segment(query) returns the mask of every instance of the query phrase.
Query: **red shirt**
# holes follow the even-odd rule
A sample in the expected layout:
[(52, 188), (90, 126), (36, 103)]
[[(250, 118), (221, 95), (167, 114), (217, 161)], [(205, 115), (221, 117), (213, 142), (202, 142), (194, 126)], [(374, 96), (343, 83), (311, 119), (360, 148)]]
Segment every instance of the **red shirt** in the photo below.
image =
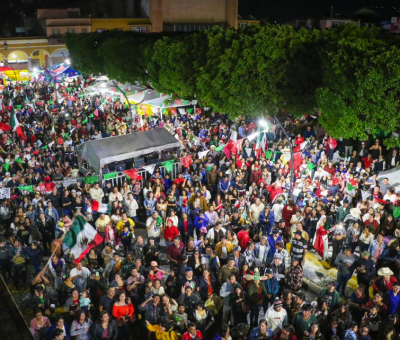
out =
[(173, 240), (174, 238), (175, 237), (179, 235), (179, 232), (177, 227), (175, 226), (171, 226), (173, 227), (166, 227), (164, 230), (164, 238), (167, 239)]
[(202, 333), (198, 330), (196, 330), (196, 336), (193, 338), (189, 333), (189, 332), (184, 333), (182, 339), (183, 340), (191, 340), (195, 338), (198, 339), (202, 340), (203, 338)]
[(181, 241), (179, 247), (176, 247), (175, 244), (170, 245), (168, 249), (168, 254), (173, 260), (178, 261), (180, 258), (182, 252), (184, 248), (184, 243), (182, 242)]
[(364, 164), (365, 168), (369, 168), (373, 162), (374, 160), (371, 158), (372, 159), (364, 158), (362, 160)]

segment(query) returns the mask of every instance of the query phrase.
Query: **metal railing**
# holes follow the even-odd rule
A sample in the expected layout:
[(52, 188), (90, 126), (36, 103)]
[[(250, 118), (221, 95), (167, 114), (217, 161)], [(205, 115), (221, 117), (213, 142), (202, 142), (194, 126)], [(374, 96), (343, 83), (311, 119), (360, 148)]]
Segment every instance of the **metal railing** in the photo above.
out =
[[(121, 170), (116, 177), (106, 180), (107, 181), (111, 181), (112, 185), (112, 186), (116, 186), (120, 187), (126, 179), (127, 174), (124, 174)], [(180, 161), (175, 163), (174, 164), (173, 168), (170, 174), (171, 178), (171, 180), (175, 180), (177, 177), (179, 173), (181, 173), (182, 169), (182, 165)], [(141, 181), (141, 187), (143, 187), (145, 182), (149, 180), (152, 175), (144, 169), (140, 168), (137, 173), (142, 177)], [(160, 169), (161, 174), (164, 179), (166, 172), (166, 171), (165, 167), (161, 165), (158, 165), (157, 168)], [(103, 187), (105, 183), (103, 179)]]

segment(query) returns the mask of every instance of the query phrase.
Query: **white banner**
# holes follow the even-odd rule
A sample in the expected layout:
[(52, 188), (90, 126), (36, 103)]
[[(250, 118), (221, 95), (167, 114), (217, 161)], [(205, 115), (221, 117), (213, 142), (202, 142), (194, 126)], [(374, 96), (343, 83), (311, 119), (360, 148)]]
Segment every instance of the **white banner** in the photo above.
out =
[(206, 151), (199, 152), (198, 155), (199, 159), (203, 159), (208, 153), (210, 150), (206, 150)]
[(29, 161), (31, 159), (31, 155), (29, 154), (25, 155), (24, 158), (25, 158)]
[(237, 141), (237, 132), (233, 130), (230, 137), (230, 140), (235, 141)]
[(76, 184), (78, 180), (77, 178), (65, 178), (62, 183), (63, 183), (64, 188), (65, 187), (68, 187), (70, 185)]
[(153, 175), (155, 167), (156, 167), (156, 164), (151, 164), (153, 165), (142, 166), (143, 170), (144, 169), (152, 175)]
[(185, 114), (185, 109), (181, 108), (178, 109), (180, 114), (183, 115)]
[(10, 188), (0, 188), (0, 199), (9, 199), (10, 197)]

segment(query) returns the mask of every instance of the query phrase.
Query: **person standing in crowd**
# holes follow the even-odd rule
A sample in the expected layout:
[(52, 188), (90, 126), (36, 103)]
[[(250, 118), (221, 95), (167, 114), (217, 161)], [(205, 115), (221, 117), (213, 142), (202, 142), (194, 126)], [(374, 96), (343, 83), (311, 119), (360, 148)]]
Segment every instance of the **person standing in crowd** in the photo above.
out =
[[(140, 124), (131, 124), (132, 110), (106, 91), (89, 91), (97, 86), (97, 76), (76, 76), (65, 86), (52, 86), (42, 74), (27, 83), (15, 80), (0, 87), (1, 102), (0, 175), (4, 197), (0, 202), (0, 256), (1, 274), (13, 291), (21, 289), (33, 275), (28, 307), (41, 310), (30, 324), (36, 337), (62, 339), (71, 335), (79, 339), (126, 340), (130, 337), (174, 340), (182, 333), (185, 339), (247, 339), (320, 340), (338, 336), (343, 340), (395, 339), (397, 335), (399, 302), (399, 201), (394, 180), (382, 172), (400, 165), (398, 148), (388, 150), (384, 141), (371, 134), (365, 140), (341, 139), (322, 128), (319, 114), (296, 117), (280, 111), (288, 139), (274, 120), (267, 117), (268, 131), (264, 132), (256, 119), (246, 116), (236, 118), (199, 107), (159, 110), (150, 114), (142, 104), (136, 109)], [(181, 146), (148, 154), (146, 149), (136, 160), (120, 160), (98, 167), (85, 160), (85, 143), (107, 143), (105, 149), (112, 146), (112, 140), (133, 134), (170, 134)], [(310, 262), (316, 260), (317, 253), (324, 258), (323, 267), (336, 266), (338, 271), (334, 282), (316, 278)], [(303, 278), (312, 280), (322, 289), (315, 300), (302, 292)], [(358, 284), (355, 293), (348, 286), (349, 298), (345, 296), (346, 286), (354, 273)], [(69, 306), (71, 320), (57, 319), (63, 306)], [(288, 165), (287, 153), (293, 143), (298, 150), (292, 163)], [(46, 316), (53, 324), (54, 334), (49, 332)], [(14, 130), (9, 124), (17, 120), (20, 128)], [(75, 221), (85, 221), (85, 233)], [(374, 298), (368, 302), (371, 284)], [(261, 307), (266, 320), (259, 320)], [(291, 179), (290, 165), (295, 173)]]

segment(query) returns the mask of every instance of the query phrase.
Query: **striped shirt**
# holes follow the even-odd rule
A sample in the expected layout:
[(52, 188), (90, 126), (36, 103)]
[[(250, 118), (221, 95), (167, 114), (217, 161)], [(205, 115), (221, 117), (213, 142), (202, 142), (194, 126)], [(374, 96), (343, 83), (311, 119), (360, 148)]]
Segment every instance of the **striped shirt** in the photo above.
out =
[(292, 255), (292, 256), (301, 259), (304, 257), (305, 251), (306, 249), (307, 251), (307, 244), (306, 240), (302, 237), (299, 239), (296, 238), (292, 239), (292, 245), (291, 243), (292, 251), (291, 249)]

